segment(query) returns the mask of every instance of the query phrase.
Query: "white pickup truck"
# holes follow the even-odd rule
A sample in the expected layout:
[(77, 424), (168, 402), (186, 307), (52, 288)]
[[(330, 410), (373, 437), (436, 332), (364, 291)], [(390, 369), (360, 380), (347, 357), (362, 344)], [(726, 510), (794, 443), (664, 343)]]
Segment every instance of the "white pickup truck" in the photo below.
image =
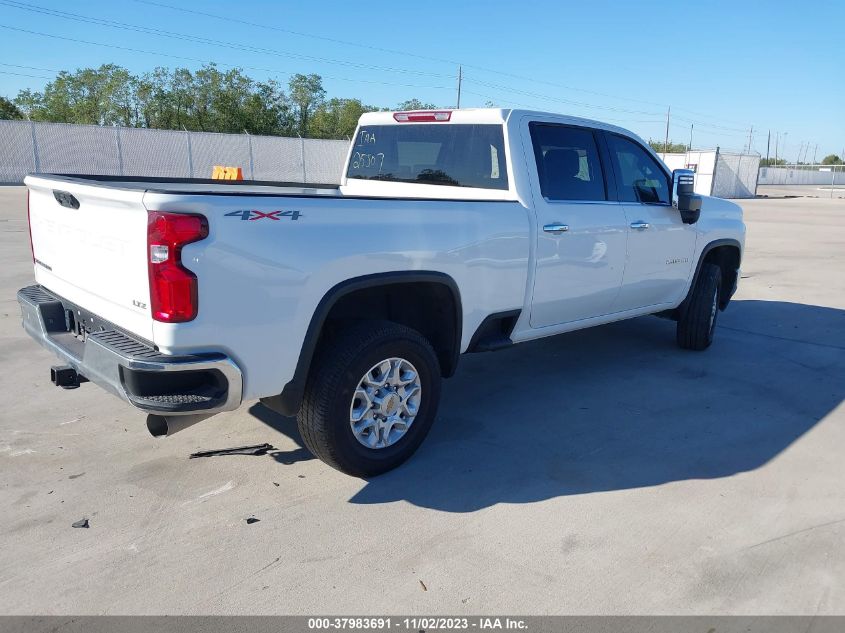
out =
[(419, 447), (435, 419), (442, 379), (455, 373), (462, 353), (494, 350), (517, 343), (656, 312), (677, 321), (677, 342), (684, 349), (703, 350), (711, 344), (718, 311), (726, 308), (736, 288), (745, 235), (741, 208), (729, 201), (693, 195), (692, 171), (669, 171), (644, 141), (626, 130), (605, 123), (546, 113), (496, 109), (368, 113), (361, 117), (340, 186), (38, 174), (27, 176), (29, 220), (36, 284), (18, 291), (25, 330), (65, 363), (51, 369), (54, 384), (72, 388), (90, 379), (145, 412), (152, 435), (167, 435), (254, 398), (283, 415), (296, 416), (306, 448), (332, 466), (355, 476), (372, 476), (398, 466)]

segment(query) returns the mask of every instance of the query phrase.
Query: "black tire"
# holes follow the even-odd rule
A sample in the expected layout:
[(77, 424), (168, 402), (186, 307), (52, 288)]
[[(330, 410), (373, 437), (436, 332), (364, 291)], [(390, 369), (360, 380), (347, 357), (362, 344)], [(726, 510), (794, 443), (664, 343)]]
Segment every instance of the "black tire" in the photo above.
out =
[(722, 276), (720, 267), (714, 264), (704, 263), (702, 267), (688, 306), (682, 317), (677, 322), (677, 343), (681, 348), (699, 351), (707, 349), (712, 343), (719, 307), (719, 300)]
[[(409, 458), (418, 448), (426, 436), (434, 420), (440, 396), (440, 368), (436, 355), (429, 342), (415, 330), (392, 322), (371, 321), (352, 323), (323, 343), (312, 368), (297, 421), (305, 446), (317, 457), (329, 465), (347, 474), (358, 477), (375, 476), (397, 467)], [(365, 373), (380, 361), (394, 357), (405, 359), (416, 368), (420, 380), (421, 398), (416, 416), (405, 434), (392, 445), (376, 449), (365, 446), (356, 439), (350, 424), (350, 407), (355, 390)]]

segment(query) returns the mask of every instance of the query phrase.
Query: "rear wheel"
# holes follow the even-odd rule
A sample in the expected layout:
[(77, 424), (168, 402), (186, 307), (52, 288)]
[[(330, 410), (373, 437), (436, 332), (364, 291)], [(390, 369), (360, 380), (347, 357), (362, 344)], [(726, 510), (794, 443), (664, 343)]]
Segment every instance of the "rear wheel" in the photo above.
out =
[(435, 416), (440, 394), (440, 369), (435, 353), (426, 339), (415, 330), (390, 322), (362, 322), (349, 327), (323, 344), (313, 369), (297, 419), (300, 432), (307, 448), (324, 462), (347, 474), (363, 477), (377, 475), (397, 467), (415, 452), (429, 431)]
[(712, 343), (719, 307), (719, 300), (722, 276), (720, 267), (714, 264), (707, 263), (702, 265), (699, 275), (688, 306), (683, 316), (677, 322), (677, 343), (682, 348), (700, 351), (709, 347)]

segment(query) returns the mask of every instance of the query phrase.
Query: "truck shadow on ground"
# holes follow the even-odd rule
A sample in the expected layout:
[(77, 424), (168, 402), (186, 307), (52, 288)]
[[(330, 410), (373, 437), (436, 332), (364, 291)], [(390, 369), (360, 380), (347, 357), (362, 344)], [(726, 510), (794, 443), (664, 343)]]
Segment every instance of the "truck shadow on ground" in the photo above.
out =
[(304, 447), (301, 436), (298, 431), (296, 420), (279, 414), (257, 402), (249, 408), (249, 413), (263, 423), (277, 431), (289, 437), (297, 444), (298, 448), (290, 451), (274, 450), (267, 453), (276, 461), (287, 466), (316, 458)]
[[(418, 506), (452, 512), (469, 512), (500, 503), (527, 503), (560, 496), (652, 486), (674, 481), (727, 477), (765, 465), (820, 421), (842, 401), (845, 384), (845, 311), (801, 304), (765, 301), (735, 301), (720, 318), (716, 341), (706, 353), (689, 352), (675, 347), (673, 322), (649, 317), (528, 343), (496, 353), (463, 356), (457, 376), (444, 383), (443, 398), (435, 425), (418, 453), (401, 468), (369, 481), (350, 501), (357, 504), (374, 504), (405, 500)], [(291, 422), (278, 429), (289, 434), (295, 423)]]

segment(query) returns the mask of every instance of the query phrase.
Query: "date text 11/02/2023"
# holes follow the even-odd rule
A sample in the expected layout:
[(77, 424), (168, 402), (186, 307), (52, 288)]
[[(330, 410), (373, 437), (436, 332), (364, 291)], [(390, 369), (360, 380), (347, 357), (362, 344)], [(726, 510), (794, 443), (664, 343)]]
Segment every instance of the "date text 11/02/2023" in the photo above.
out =
[(402, 617), (398, 618), (382, 617), (334, 617), (332, 618), (308, 618), (308, 630), (468, 630), (524, 630), (528, 627), (524, 619), (504, 617), (478, 617), (474, 618), (460, 617)]

